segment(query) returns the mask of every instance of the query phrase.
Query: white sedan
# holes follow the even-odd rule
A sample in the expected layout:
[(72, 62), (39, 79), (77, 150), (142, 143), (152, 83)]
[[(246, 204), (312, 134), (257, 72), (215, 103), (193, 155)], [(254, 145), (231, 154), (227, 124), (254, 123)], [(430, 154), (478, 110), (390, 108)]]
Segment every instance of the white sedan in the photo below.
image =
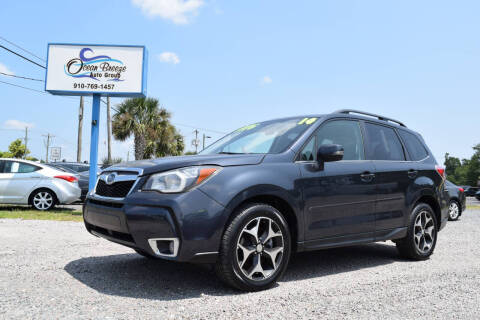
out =
[(81, 193), (78, 183), (78, 178), (76, 175), (61, 171), (45, 165), (25, 160), (5, 158), (0, 158), (0, 204), (26, 204), (31, 205), (38, 210), (48, 210), (52, 208), (57, 204), (69, 204), (79, 200)]

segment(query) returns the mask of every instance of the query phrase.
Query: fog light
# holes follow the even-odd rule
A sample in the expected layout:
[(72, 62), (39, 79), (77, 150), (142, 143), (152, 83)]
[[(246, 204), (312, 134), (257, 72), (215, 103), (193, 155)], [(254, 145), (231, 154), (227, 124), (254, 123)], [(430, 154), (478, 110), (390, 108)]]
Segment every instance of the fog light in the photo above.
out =
[(148, 242), (154, 253), (159, 256), (168, 257), (174, 257), (176, 256), (178, 252), (179, 242), (178, 238), (151, 238), (153, 239), (148, 239)]

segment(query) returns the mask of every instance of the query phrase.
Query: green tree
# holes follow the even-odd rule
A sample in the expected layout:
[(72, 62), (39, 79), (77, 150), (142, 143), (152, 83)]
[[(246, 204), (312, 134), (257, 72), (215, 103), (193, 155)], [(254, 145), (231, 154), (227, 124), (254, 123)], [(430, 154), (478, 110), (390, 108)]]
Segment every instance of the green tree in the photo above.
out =
[[(165, 108), (160, 108), (158, 100), (153, 98), (131, 98), (123, 101), (118, 107), (118, 112), (114, 115), (112, 125), (112, 131), (114, 136), (117, 140), (124, 141), (128, 138), (133, 135), (134, 139), (135, 157), (136, 160), (150, 158), (154, 156), (180, 155), (183, 151), (183, 137), (180, 142), (180, 137), (175, 128), (170, 122), (170, 114)], [(177, 151), (181, 148), (181, 152)]]
[(448, 153), (445, 156), (445, 163), (447, 178), (454, 183), (458, 185), (466, 185), (477, 186), (480, 181), (480, 143), (473, 147), (475, 152), (470, 159), (462, 159), (462, 161), (454, 157), (450, 157)]
[(446, 176), (447, 174), (448, 179), (454, 183), (458, 183), (457, 180), (458, 178), (456, 174), (456, 170), (462, 166), (462, 164), (459, 158), (454, 157), (450, 157), (449, 153), (446, 153), (445, 156), (445, 163), (444, 161)]
[(480, 180), (480, 144), (478, 144), (472, 148), (476, 151), (472, 157), (468, 162), (468, 167), (466, 171), (466, 183), (467, 185), (476, 186)]
[(114, 158), (113, 157), (111, 162), (109, 162), (108, 157), (104, 157), (102, 160), (102, 165), (105, 166), (111, 166), (109, 165), (117, 164), (123, 162), (123, 159), (120, 157)]
[(13, 156), (10, 152), (6, 151), (8, 152), (4, 152), (0, 151), (0, 158), (12, 158)]
[(9, 151), (11, 154), (13, 158), (22, 158), (26, 155), (30, 153), (30, 152), (22, 142), (22, 140), (20, 139), (15, 139), (9, 146)]

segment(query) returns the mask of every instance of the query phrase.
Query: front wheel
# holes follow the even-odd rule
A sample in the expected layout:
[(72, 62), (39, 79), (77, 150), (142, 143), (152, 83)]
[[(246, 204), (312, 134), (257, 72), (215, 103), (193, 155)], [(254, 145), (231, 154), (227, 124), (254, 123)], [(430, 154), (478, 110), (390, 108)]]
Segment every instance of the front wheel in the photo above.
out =
[(223, 236), (218, 261), (216, 265), (216, 271), (219, 278), (229, 285), (244, 291), (257, 291), (269, 288), (282, 276), (287, 267), (291, 251), (291, 240), (289, 228), (281, 213), (273, 207), (265, 204), (250, 204), (237, 211), (237, 215), (228, 226)]
[(460, 215), (460, 208), (459, 204), (455, 200), (451, 200), (449, 204), (449, 215), (448, 220), (451, 221), (457, 221)]
[(422, 203), (414, 208), (411, 221), (408, 227), (407, 235), (405, 238), (401, 239), (396, 242), (397, 248), (399, 252), (403, 257), (414, 260), (427, 260), (433, 252), (437, 241), (437, 224), (434, 212), (429, 205)]

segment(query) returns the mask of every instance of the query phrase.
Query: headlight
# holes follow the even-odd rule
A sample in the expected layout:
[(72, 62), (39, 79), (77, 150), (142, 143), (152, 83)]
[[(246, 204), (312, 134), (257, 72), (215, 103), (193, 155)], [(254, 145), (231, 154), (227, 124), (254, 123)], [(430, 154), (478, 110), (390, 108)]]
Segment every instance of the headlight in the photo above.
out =
[(152, 175), (147, 181), (141, 190), (155, 190), (164, 193), (173, 193), (184, 192), (200, 184), (216, 173), (220, 171), (220, 167), (204, 166), (197, 167), (188, 167), (160, 173)]

